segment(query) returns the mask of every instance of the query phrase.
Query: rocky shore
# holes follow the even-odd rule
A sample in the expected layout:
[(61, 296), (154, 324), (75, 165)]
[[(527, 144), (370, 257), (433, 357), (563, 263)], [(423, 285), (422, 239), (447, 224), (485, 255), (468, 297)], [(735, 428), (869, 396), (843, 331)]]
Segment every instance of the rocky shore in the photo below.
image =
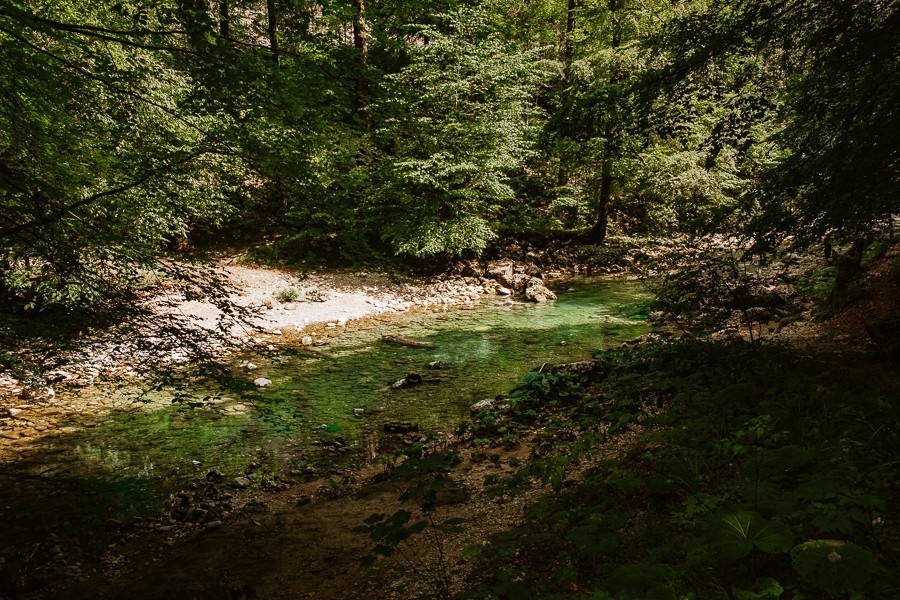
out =
[(225, 358), (232, 352), (250, 348), (274, 349), (287, 345), (314, 345), (350, 326), (363, 328), (374, 317), (416, 311), (441, 312), (457, 309), (471, 309), (485, 297), (504, 297), (513, 302), (552, 302), (557, 296), (546, 287), (535, 266), (506, 260), (486, 263), (482, 270), (430, 278), (397, 278), (384, 273), (358, 272), (300, 273), (255, 267), (222, 265), (217, 270), (232, 288), (226, 300), (240, 311), (239, 319), (222, 310), (223, 302), (192, 299), (163, 287), (145, 302), (153, 318), (138, 323), (124, 322), (107, 330), (93, 330), (66, 348), (31, 348), (26, 341), (18, 352), (21, 359), (38, 367), (34, 373), (0, 372), (0, 418), (19, 418), (30, 410), (35, 400), (52, 401), (57, 387), (84, 387), (99, 383), (143, 378), (158, 370), (195, 361), (198, 356)]

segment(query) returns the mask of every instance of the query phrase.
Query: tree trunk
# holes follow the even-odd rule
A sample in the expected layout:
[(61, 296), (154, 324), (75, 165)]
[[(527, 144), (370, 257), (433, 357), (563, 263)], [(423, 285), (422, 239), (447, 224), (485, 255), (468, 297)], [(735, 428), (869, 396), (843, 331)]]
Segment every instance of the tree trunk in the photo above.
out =
[(219, 27), (220, 35), (224, 38), (230, 38), (230, 24), (229, 9), (227, 0), (219, 0)]
[(830, 299), (832, 304), (836, 307), (842, 306), (847, 300), (850, 285), (856, 278), (862, 269), (861, 264), (867, 242), (864, 238), (857, 238), (852, 244), (849, 250), (837, 258), (837, 269), (835, 282)]
[[(565, 106), (568, 100), (570, 81), (570, 70), (571, 64), (574, 54), (574, 34), (576, 23), (576, 0), (568, 0), (563, 53), (564, 67), (564, 76), (562, 98), (562, 105)], [(562, 187), (568, 184), (568, 179), (569, 175), (566, 162), (561, 154), (559, 160), (559, 168), (557, 174), (557, 183), (558, 187)]]
[(589, 241), (596, 244), (601, 245), (605, 242), (609, 212), (612, 182), (613, 182), (612, 169), (612, 163), (614, 156), (614, 152), (611, 146), (612, 128), (608, 124), (606, 134), (607, 143), (603, 153), (601, 172), (601, 178), (598, 202), (597, 201), (598, 211), (597, 220), (588, 235)]
[(368, 51), (368, 43), (366, 29), (365, 9), (364, 0), (354, 0), (354, 6), (356, 11), (353, 23), (354, 44), (356, 51), (357, 64), (356, 95), (355, 102), (357, 110), (367, 127), (370, 125), (371, 115), (368, 109), (368, 92), (366, 78), (366, 70)]
[(275, 4), (275, 0), (267, 0), (267, 9), (268, 25), (267, 30), (270, 48), (272, 55), (272, 60), (277, 64), (279, 64), (277, 25), (277, 9)]
[(568, 0), (567, 9), (567, 15), (564, 44), (564, 63), (567, 73), (574, 54), (574, 42), (573, 35), (575, 30), (576, 20), (576, 0)]
[[(612, 170), (612, 163), (618, 156), (618, 140), (615, 139), (618, 134), (613, 123), (613, 110), (608, 110), (604, 134), (605, 142), (601, 160), (601, 182), (597, 206), (597, 220), (588, 235), (588, 240), (599, 245), (604, 244), (607, 233), (608, 220), (613, 179)], [(621, 46), (622, 33), (617, 12), (620, 7), (619, 0), (609, 0), (608, 9), (612, 25), (611, 49), (616, 50)], [(613, 63), (608, 81), (611, 88), (621, 80), (620, 69)], [(615, 94), (610, 94), (614, 105), (615, 102)]]

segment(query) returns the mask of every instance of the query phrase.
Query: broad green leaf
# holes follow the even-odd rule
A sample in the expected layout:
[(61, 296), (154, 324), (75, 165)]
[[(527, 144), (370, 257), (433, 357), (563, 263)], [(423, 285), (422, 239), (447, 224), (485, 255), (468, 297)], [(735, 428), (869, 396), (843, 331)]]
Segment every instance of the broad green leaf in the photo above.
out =
[(835, 596), (841, 595), (847, 592), (859, 591), (870, 579), (877, 567), (876, 557), (871, 551), (847, 542), (836, 540), (813, 540), (798, 545), (790, 552), (792, 565), (805, 583)]
[(733, 511), (717, 519), (714, 525), (715, 529), (716, 547), (723, 556), (732, 560), (736, 560), (745, 557), (755, 548), (770, 554), (775, 554), (789, 551), (794, 541), (793, 533), (789, 527), (780, 521), (765, 519), (757, 513), (745, 511)]

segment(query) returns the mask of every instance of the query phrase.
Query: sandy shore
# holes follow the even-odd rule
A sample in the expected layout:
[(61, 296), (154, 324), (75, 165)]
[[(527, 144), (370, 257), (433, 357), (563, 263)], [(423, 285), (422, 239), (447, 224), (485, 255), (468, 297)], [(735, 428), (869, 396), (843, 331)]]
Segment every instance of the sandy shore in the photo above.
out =
[[(274, 329), (290, 327), (302, 328), (312, 323), (341, 323), (381, 313), (403, 311), (427, 301), (431, 304), (450, 305), (477, 300), (486, 290), (479, 282), (450, 281), (414, 280), (403, 282), (392, 281), (386, 274), (364, 272), (333, 272), (301, 274), (270, 269), (239, 266), (224, 266), (219, 271), (237, 291), (229, 295), (228, 301), (250, 311), (249, 328), (233, 327), (229, 334), (239, 337), (249, 334), (254, 328), (270, 331)], [(158, 302), (160, 312), (176, 314), (196, 326), (204, 329), (215, 330), (223, 313), (211, 302), (189, 301), (177, 297), (161, 296)]]

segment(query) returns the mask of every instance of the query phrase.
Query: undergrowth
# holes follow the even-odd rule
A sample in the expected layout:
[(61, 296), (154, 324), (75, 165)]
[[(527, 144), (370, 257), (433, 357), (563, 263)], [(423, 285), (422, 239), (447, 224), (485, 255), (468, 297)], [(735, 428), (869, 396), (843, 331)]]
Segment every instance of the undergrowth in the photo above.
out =
[[(471, 598), (731, 598), (738, 600), (765, 598), (899, 598), (896, 482), (899, 474), (896, 453), (900, 432), (892, 380), (875, 366), (826, 364), (779, 347), (686, 340), (675, 343), (598, 352), (599, 367), (586, 376), (530, 372), (511, 394), (505, 411), (484, 411), (475, 419), (476, 436), (505, 438), (525, 426), (541, 432), (535, 439), (534, 458), (516, 473), (493, 482), (496, 494), (510, 494), (536, 478), (551, 485), (548, 493), (531, 506), (522, 527), (499, 534), (466, 552), (484, 578), (464, 596)], [(570, 468), (586, 456), (592, 457), (587, 471), (580, 474)]]

